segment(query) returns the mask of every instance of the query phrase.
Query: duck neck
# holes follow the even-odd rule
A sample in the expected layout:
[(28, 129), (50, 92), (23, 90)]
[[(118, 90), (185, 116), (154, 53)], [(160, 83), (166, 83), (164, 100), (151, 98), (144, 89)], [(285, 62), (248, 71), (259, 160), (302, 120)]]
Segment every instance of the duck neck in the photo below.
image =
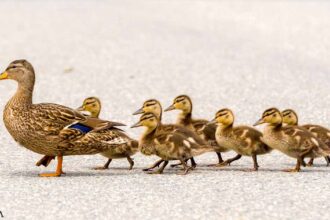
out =
[(7, 105), (14, 107), (22, 107), (22, 108), (31, 106), (32, 104), (32, 100), (33, 94), (34, 84), (29, 85), (25, 85), (19, 82), (17, 90), (15, 94), (10, 100)]

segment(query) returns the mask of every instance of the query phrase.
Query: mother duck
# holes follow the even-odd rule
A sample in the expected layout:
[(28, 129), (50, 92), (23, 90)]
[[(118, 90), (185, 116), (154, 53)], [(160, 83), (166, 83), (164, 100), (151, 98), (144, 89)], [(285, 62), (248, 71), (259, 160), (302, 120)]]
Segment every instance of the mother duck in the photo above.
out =
[(64, 173), (62, 169), (63, 156), (76, 155), (87, 155), (100, 153), (106, 151), (119, 145), (129, 143), (133, 141), (117, 128), (114, 126), (121, 126), (122, 124), (89, 117), (83, 115), (77, 111), (61, 105), (48, 103), (37, 104), (33, 104), (32, 100), (35, 81), (35, 73), (31, 64), (25, 60), (16, 60), (11, 63), (4, 72), (0, 74), (0, 80), (10, 79), (14, 80), (19, 84), (16, 93), (8, 102), (5, 107), (3, 117), (4, 123), (9, 133), (19, 144), (32, 151), (39, 154), (45, 155), (51, 158), (57, 157), (58, 161), (56, 171), (52, 173), (39, 174), (43, 177), (57, 177)]

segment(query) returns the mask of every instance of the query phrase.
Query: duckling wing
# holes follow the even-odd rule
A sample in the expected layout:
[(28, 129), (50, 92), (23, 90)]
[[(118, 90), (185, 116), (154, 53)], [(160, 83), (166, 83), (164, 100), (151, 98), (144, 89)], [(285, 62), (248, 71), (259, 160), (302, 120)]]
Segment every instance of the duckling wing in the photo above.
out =
[(289, 140), (291, 148), (295, 148), (296, 150), (305, 152), (312, 151), (313, 151), (320, 156), (320, 155), (324, 155), (325, 156), (330, 153), (330, 152), (324, 152), (328, 150), (325, 144), (317, 138), (310, 132), (304, 128), (299, 126), (287, 126), (283, 128), (283, 130), (284, 134), (291, 138)]
[(305, 125), (301, 127), (303, 127), (310, 131), (310, 132), (322, 141), (330, 148), (330, 130), (324, 127), (317, 125)]
[(234, 128), (233, 129), (233, 133), (234, 139), (236, 139), (241, 145), (243, 151), (247, 151), (244, 153), (252, 154), (250, 153), (255, 152), (259, 154), (267, 153), (267, 152), (271, 151), (271, 148), (262, 140), (262, 136), (263, 136), (261, 132), (253, 128), (246, 126), (239, 126)]
[(198, 120), (194, 121), (194, 128), (195, 128), (198, 135), (199, 135), (206, 141), (213, 146), (217, 146), (216, 137), (215, 135), (217, 127), (216, 124), (208, 124), (210, 123), (206, 120)]
[(202, 139), (201, 137), (191, 130), (182, 126), (173, 124), (165, 124), (167, 125), (162, 125), (163, 130), (172, 133), (177, 133), (181, 134), (185, 136), (194, 142), (201, 145), (207, 145), (207, 142)]

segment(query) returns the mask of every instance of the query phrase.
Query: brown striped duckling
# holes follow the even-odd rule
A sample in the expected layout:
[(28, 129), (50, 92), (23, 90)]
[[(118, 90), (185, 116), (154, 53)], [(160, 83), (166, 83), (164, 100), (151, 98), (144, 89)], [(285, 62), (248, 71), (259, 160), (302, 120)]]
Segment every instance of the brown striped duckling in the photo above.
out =
[(35, 81), (35, 74), (34, 69), (28, 61), (24, 60), (16, 60), (11, 63), (4, 72), (0, 74), (0, 80), (12, 79), (18, 83), (18, 87), (14, 96), (10, 99), (5, 107), (3, 117), (4, 123), (8, 131), (15, 141), (27, 149), (39, 154), (45, 155), (50, 158), (57, 157), (58, 161), (56, 171), (52, 173), (41, 174), (40, 176), (47, 177), (56, 177), (60, 176), (64, 173), (62, 167), (63, 157), (73, 155), (90, 155), (105, 152), (132, 140), (126, 138), (122, 131), (115, 127), (123, 124), (84, 116), (78, 111), (65, 106), (49, 103), (34, 104), (32, 100)]
[[(181, 112), (178, 117), (176, 124), (180, 125), (189, 129), (195, 132), (202, 138), (207, 141), (209, 145), (213, 146), (218, 158), (218, 164), (212, 165), (210, 166), (216, 166), (219, 164), (223, 165), (223, 161), (221, 153), (230, 151), (228, 149), (218, 145), (215, 135), (216, 129), (216, 124), (211, 123), (207, 120), (201, 119), (194, 119), (192, 116), (193, 105), (190, 97), (186, 95), (180, 95), (174, 99), (172, 105), (168, 107), (165, 111), (180, 110)], [(232, 158), (234, 160), (239, 158), (238, 154), (236, 157)]]
[(160, 121), (158, 117), (152, 113), (144, 113), (140, 118), (138, 122), (132, 126), (132, 128), (144, 126), (146, 129), (140, 139), (139, 144), (139, 148), (141, 152), (146, 155), (156, 155), (161, 158), (164, 162), (160, 169), (156, 171), (150, 172), (148, 173), (153, 174), (162, 174), (164, 169), (167, 165), (169, 160), (179, 160), (182, 164), (184, 168), (184, 172), (182, 174), (186, 174), (193, 168), (186, 165), (186, 160), (204, 153), (214, 151), (212, 147), (208, 146), (203, 146), (199, 145), (192, 139), (179, 133), (168, 132), (159, 130)]
[(276, 108), (269, 108), (262, 114), (262, 118), (257, 121), (254, 126), (266, 123), (269, 124), (265, 127), (263, 135), (262, 141), (272, 148), (280, 151), (285, 154), (298, 160), (294, 169), (287, 169), (283, 171), (290, 172), (299, 172), (301, 169), (301, 165), (305, 165), (303, 161), (305, 157), (310, 158), (324, 157), (328, 155), (330, 151), (326, 145), (318, 139), (311, 133), (305, 129), (298, 126), (283, 126), (283, 118), (281, 112)]
[[(216, 114), (215, 119), (211, 122), (217, 124), (216, 135), (216, 140), (219, 145), (234, 151), (239, 155), (239, 159), (241, 155), (248, 156), (252, 157), (254, 166), (252, 170), (248, 171), (257, 171), (258, 169), (257, 155), (260, 155), (268, 153), (273, 150), (261, 141), (262, 133), (255, 129), (247, 126), (234, 126), (234, 116), (233, 112), (229, 109), (225, 108), (218, 111)], [(234, 160), (230, 159), (223, 162), (226, 164), (233, 162)]]
[[(328, 146), (330, 149), (330, 130), (326, 128), (319, 125), (308, 124), (306, 125), (301, 126), (309, 131)], [(290, 109), (285, 109), (287, 110), (282, 111), (283, 121), (283, 123), (289, 125), (293, 125), (298, 126), (298, 116), (294, 110)], [(325, 158), (327, 165), (328, 167), (330, 163), (330, 159), (329, 155), (325, 157)], [(311, 158), (307, 165), (309, 166), (313, 166), (313, 162), (314, 160), (315, 159)]]
[[(162, 107), (159, 101), (154, 99), (149, 99), (143, 103), (143, 106), (132, 115), (134, 115), (148, 113), (153, 113), (159, 119), (159, 123), (158, 130), (161, 131), (172, 133), (179, 133), (195, 141), (197, 144), (202, 145), (207, 145), (207, 143), (194, 132), (189, 129), (184, 127), (180, 125), (172, 124), (162, 124)], [(197, 166), (193, 158), (191, 158), (191, 164), (193, 168)], [(158, 163), (163, 161), (159, 161), (151, 167), (149, 168), (151, 169), (159, 165)], [(177, 165), (179, 164), (174, 164), (176, 165), (172, 165), (172, 167)]]
[[(109, 168), (109, 166), (113, 159), (119, 159), (126, 158), (130, 165), (128, 170), (132, 170), (134, 165), (134, 160), (130, 157), (133, 156), (138, 150), (138, 141), (134, 140), (130, 138), (124, 134), (122, 134), (126, 139), (131, 141), (124, 144), (118, 146), (112, 149), (105, 152), (101, 153), (101, 155), (109, 159), (108, 160), (104, 165), (105, 166), (97, 167), (94, 169), (100, 170), (104, 170)], [(85, 115), (87, 115), (93, 118), (98, 118), (100, 114), (101, 108), (101, 102), (98, 98), (94, 97), (90, 97), (85, 99), (82, 106), (77, 109)]]

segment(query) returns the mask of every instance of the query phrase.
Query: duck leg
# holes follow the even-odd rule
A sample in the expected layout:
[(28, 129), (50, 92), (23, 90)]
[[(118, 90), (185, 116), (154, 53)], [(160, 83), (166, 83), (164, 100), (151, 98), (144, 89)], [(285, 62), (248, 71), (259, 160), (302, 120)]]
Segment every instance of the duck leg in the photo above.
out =
[(62, 175), (63, 174), (65, 174), (62, 169), (63, 160), (63, 156), (62, 155), (58, 155), (60, 156), (57, 156), (58, 164), (57, 162), (57, 167), (55, 173), (47, 173), (41, 174), (38, 176), (45, 177), (58, 177)]
[(222, 156), (220, 152), (216, 152), (218, 159), (219, 162), (216, 164), (211, 164), (207, 166), (209, 167), (213, 167), (218, 165), (219, 164), (223, 163), (224, 162)]
[(42, 165), (46, 167), (48, 166), (53, 159), (55, 159), (55, 157), (53, 156), (48, 156), (46, 155), (40, 159), (36, 164), (36, 166), (40, 166)]
[(160, 167), (158, 166), (163, 162), (165, 161), (161, 159), (159, 160), (152, 165), (151, 167), (143, 169), (143, 171), (150, 171), (156, 167)]
[(160, 169), (156, 170), (157, 171), (148, 172), (148, 174), (162, 174), (166, 166), (167, 166), (169, 162), (168, 162), (166, 159)]
[(254, 167), (251, 169), (244, 170), (250, 172), (254, 171), (258, 171), (259, 166), (257, 160), (257, 155), (256, 154), (252, 154), (253, 163)]
[(108, 159), (108, 161), (103, 165), (105, 166), (100, 167), (96, 167), (92, 169), (96, 170), (104, 170), (108, 169), (110, 164), (112, 161), (112, 159)]
[(235, 157), (228, 159), (220, 164), (215, 165), (218, 167), (221, 167), (230, 165), (233, 161), (239, 160), (242, 156), (243, 155), (237, 154)]
[(129, 156), (127, 156), (127, 159), (130, 165), (129, 170), (132, 170), (134, 165), (134, 163), (133, 159)]
[(180, 159), (181, 162), (184, 168), (184, 169), (183, 173), (178, 173), (178, 175), (186, 175), (189, 171), (193, 169), (194, 168), (190, 167), (186, 164), (186, 160)]

